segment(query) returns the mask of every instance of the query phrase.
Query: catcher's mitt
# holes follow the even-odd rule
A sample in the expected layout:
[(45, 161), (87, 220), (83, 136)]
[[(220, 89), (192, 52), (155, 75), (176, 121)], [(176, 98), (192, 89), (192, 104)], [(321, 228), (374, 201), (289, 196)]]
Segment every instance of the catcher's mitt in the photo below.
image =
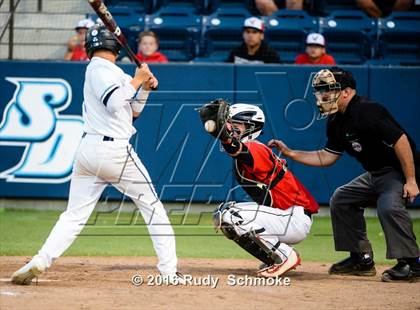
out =
[(221, 99), (217, 99), (203, 105), (199, 110), (200, 117), (207, 132), (216, 138), (218, 138), (223, 141), (230, 139), (232, 133), (228, 129), (226, 124), (229, 118), (229, 104), (225, 100)]

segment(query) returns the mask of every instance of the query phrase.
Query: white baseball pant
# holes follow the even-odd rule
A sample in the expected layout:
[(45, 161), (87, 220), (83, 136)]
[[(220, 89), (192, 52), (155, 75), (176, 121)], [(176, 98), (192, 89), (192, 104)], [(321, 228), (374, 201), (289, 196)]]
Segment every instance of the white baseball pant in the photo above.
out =
[(311, 218), (304, 213), (304, 208), (300, 206), (293, 206), (286, 210), (259, 205), (254, 202), (247, 202), (243, 203), (235, 203), (231, 208), (222, 214), (222, 221), (232, 225), (238, 235), (242, 235), (251, 231), (256, 230), (264, 229), (264, 232), (258, 234), (261, 238), (273, 247), (279, 242), (281, 242), (277, 249), (277, 254), (285, 261), (291, 253), (293, 249), (290, 245), (298, 243), (305, 239), (310, 232), (312, 222)]
[(39, 254), (47, 258), (50, 266), (53, 260), (61, 256), (70, 246), (84, 227), (95, 207), (105, 187), (110, 183), (121, 192), (132, 199), (139, 209), (145, 221), (152, 239), (153, 245), (158, 257), (158, 269), (163, 275), (176, 273), (177, 262), (174, 233), (163, 205), (158, 198), (147, 171), (130, 144), (128, 140), (118, 139), (111, 141), (103, 141), (103, 136), (98, 135), (86, 134), (82, 140), (75, 158), (72, 175), (67, 210), (63, 212), (40, 251)]

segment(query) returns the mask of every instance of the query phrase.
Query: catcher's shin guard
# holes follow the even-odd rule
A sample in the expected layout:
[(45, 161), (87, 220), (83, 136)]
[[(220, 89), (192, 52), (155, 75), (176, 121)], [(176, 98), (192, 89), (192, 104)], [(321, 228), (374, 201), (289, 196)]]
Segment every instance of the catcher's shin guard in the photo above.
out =
[(261, 242), (256, 238), (256, 234), (264, 231), (262, 228), (261, 230), (253, 231), (247, 233), (241, 236), (238, 236), (232, 240), (249, 253), (261, 261), (269, 266), (275, 264), (278, 259), (276, 256), (271, 253), (269, 249), (264, 246), (264, 249), (261, 245)]
[(242, 217), (235, 211), (230, 208), (235, 205), (236, 201), (232, 201), (220, 204), (213, 214), (213, 220), (216, 231), (220, 229), (228, 239), (232, 240), (249, 253), (261, 261), (269, 266), (283, 262), (281, 258), (276, 251), (279, 243), (274, 246), (270, 246), (267, 242), (263, 241), (258, 235), (266, 230), (264, 228), (251, 231), (241, 235), (237, 233), (233, 224), (223, 221), (223, 214), (226, 212), (230, 212), (239, 221), (236, 223), (240, 224)]
[(222, 232), (227, 238), (232, 240), (249, 253), (261, 261), (269, 266), (282, 261), (280, 257), (275, 253), (275, 249), (271, 249), (266, 246), (257, 236), (257, 234), (263, 232), (264, 228), (256, 231), (252, 231), (242, 235), (238, 235), (232, 225), (225, 223), (223, 223), (221, 227)]

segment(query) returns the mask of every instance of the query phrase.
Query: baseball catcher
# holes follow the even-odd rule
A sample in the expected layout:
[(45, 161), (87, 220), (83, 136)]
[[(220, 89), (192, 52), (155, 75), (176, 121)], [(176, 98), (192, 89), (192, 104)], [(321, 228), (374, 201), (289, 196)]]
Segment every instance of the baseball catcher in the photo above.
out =
[(217, 99), (200, 107), (200, 116), (206, 131), (216, 138), (221, 140), (222, 147), (234, 160), (234, 173), (237, 181), (254, 202), (239, 202), (231, 201), (223, 203), (214, 212), (213, 218), (216, 229), (220, 229), (227, 238), (232, 240), (265, 264), (258, 272), (258, 276), (271, 277), (280, 276), (299, 265), (301, 260), (297, 252), (293, 249), (292, 245), (304, 240), (310, 231), (312, 214), (317, 213), (319, 206), (311, 195), (288, 169), (286, 161), (275, 155), (270, 148), (255, 140), (261, 134), (265, 121), (264, 112), (257, 106), (248, 104), (235, 104), (231, 106), (222, 99)]

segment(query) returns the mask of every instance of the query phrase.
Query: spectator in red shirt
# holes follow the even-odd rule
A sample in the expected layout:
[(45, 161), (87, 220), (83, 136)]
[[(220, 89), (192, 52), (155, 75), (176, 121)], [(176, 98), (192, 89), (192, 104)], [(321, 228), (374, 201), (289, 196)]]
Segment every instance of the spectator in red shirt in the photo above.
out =
[(138, 52), (136, 56), (141, 62), (152, 63), (167, 63), (168, 61), (167, 57), (163, 54), (158, 51), (159, 47), (159, 40), (157, 36), (154, 32), (150, 31), (145, 31), (140, 33), (138, 39)]
[(79, 61), (85, 61), (89, 60), (84, 47), (86, 33), (89, 28), (95, 24), (91, 19), (84, 19), (80, 20), (75, 28), (77, 34), (71, 37), (68, 42), (68, 50), (64, 56), (64, 60)]
[(295, 64), (303, 64), (316, 65), (320, 64), (325, 65), (335, 65), (336, 63), (333, 57), (326, 53), (325, 42), (325, 38), (320, 34), (316, 33), (312, 33), (307, 36), (306, 41), (306, 47), (305, 52), (297, 56), (295, 60)]

